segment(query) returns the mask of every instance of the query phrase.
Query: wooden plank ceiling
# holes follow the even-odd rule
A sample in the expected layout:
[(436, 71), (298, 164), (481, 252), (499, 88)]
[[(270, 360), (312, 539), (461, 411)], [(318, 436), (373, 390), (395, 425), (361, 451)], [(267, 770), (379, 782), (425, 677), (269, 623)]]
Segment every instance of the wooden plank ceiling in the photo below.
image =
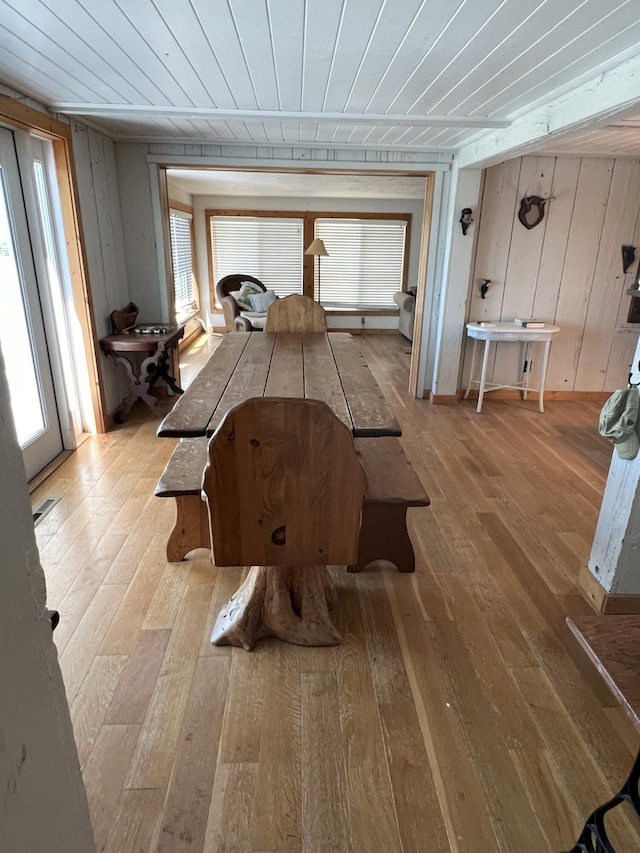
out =
[[(60, 113), (74, 115), (117, 140), (340, 146), (453, 153), (481, 140), (507, 139), (510, 128), (578, 87), (623, 67), (632, 78), (640, 59), (640, 7), (637, 0), (131, 0), (0, 0), (0, 82)], [(621, 86), (620, 102), (599, 105), (597, 87), (591, 90), (594, 114), (553, 139), (558, 149), (613, 155), (640, 156), (639, 86), (634, 96)]]

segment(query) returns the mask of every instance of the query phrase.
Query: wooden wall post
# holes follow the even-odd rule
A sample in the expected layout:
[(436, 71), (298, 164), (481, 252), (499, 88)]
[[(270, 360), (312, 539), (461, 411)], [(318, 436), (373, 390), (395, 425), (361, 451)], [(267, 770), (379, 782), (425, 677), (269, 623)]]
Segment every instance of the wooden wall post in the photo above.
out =
[[(583, 572), (582, 585), (593, 605), (603, 613), (640, 613), (640, 453), (634, 460), (622, 460), (614, 450), (588, 566), (589, 575)], [(640, 342), (639, 338), (632, 366), (631, 382), (640, 383)]]

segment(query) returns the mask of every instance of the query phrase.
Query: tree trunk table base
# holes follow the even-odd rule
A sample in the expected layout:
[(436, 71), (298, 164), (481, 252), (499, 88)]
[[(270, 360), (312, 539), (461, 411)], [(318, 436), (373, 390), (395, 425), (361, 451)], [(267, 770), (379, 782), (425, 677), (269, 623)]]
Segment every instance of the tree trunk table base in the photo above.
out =
[(216, 621), (210, 641), (216, 645), (235, 645), (250, 650), (260, 638), (275, 637), (297, 645), (310, 646), (328, 646), (340, 644), (341, 636), (328, 614), (337, 596), (326, 566), (287, 567), (265, 566), (253, 566), (242, 585), (222, 609)]

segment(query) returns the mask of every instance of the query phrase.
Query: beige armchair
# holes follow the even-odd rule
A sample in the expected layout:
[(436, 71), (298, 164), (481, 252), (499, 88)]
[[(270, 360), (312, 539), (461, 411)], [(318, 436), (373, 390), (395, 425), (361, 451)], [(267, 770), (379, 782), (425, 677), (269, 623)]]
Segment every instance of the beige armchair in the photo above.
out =
[(399, 308), (399, 332), (411, 341), (413, 340), (413, 335), (415, 316), (415, 297), (414, 293), (401, 291), (394, 294), (393, 299)]
[(226, 331), (254, 331), (263, 329), (266, 321), (266, 313), (260, 315), (250, 312), (243, 311), (230, 293), (240, 289), (242, 282), (248, 281), (256, 285), (265, 293), (266, 289), (262, 282), (250, 275), (244, 274), (233, 274), (222, 277), (215, 286), (217, 300), (222, 305)]

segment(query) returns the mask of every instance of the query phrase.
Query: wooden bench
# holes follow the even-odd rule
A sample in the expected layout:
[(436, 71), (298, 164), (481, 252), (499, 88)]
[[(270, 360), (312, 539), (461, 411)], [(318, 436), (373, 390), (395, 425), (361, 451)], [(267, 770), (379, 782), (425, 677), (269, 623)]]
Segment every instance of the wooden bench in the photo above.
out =
[(173, 497), (176, 501), (176, 521), (167, 541), (166, 552), (167, 560), (171, 562), (183, 560), (188, 552), (197, 548), (210, 548), (209, 522), (206, 504), (201, 497), (203, 473), (207, 460), (208, 438), (205, 436), (181, 439), (176, 446), (156, 486), (155, 495), (159, 497)]
[[(349, 572), (357, 572), (375, 560), (389, 560), (402, 572), (413, 572), (415, 568), (415, 556), (407, 528), (407, 508), (428, 506), (430, 501), (419, 479), (406, 457), (397, 437), (386, 436), (378, 438), (355, 438), (354, 443), (358, 456), (367, 476), (368, 487), (363, 509), (359, 543), (359, 557), (357, 563), (348, 567)], [(182, 438), (177, 445), (158, 482), (155, 493), (159, 497), (173, 497), (176, 501), (176, 521), (168, 539), (166, 553), (168, 561), (181, 561), (192, 550), (198, 548), (210, 548), (209, 523), (206, 505), (201, 498), (202, 477), (207, 460), (208, 437)]]
[(349, 572), (360, 572), (368, 563), (382, 559), (390, 561), (402, 572), (415, 572), (415, 553), (407, 530), (407, 510), (411, 507), (429, 506), (430, 500), (417, 475), (405, 455), (398, 438), (387, 436), (376, 438), (354, 438), (354, 446), (367, 478), (368, 486), (363, 509), (360, 533), (358, 562), (348, 567)]
[[(636, 729), (640, 734), (640, 615), (612, 615), (567, 618), (567, 625), (616, 698), (632, 721)], [(626, 805), (627, 815), (633, 813), (640, 821), (640, 749), (629, 775), (619, 791), (606, 802), (596, 808), (587, 818), (583, 829), (575, 845), (568, 853), (578, 853), (585, 850), (611, 851), (615, 853), (618, 848), (614, 846), (607, 833), (605, 818), (608, 812), (620, 805)]]

